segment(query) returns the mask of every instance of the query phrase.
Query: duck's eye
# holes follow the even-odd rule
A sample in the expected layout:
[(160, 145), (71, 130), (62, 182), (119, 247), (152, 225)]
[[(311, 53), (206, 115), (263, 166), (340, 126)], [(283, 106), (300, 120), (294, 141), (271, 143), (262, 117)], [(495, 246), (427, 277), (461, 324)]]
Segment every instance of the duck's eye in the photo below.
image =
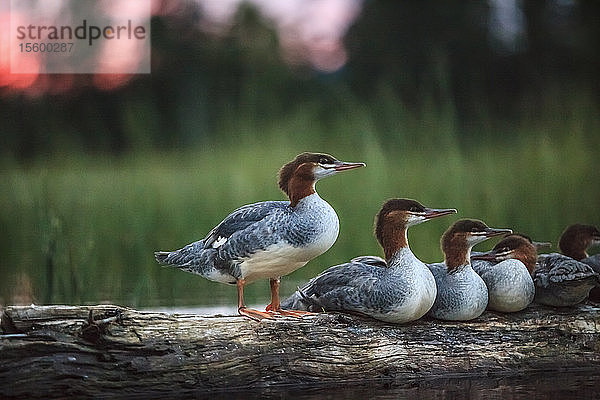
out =
[(322, 157), (319, 159), (319, 163), (322, 164), (331, 164), (330, 160), (326, 159), (328, 158)]
[(421, 211), (417, 208), (419, 207), (414, 206), (413, 205), (410, 209), (411, 212), (418, 212)]
[(508, 247), (504, 247), (499, 250), (502, 252), (508, 252), (510, 249)]

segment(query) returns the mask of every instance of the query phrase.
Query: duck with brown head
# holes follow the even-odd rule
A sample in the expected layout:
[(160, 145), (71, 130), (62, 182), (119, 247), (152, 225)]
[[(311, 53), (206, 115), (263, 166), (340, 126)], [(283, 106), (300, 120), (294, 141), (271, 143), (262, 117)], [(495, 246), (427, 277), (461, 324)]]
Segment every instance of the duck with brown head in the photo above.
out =
[[(589, 248), (600, 245), (600, 230), (594, 226), (590, 225), (581, 225), (587, 233), (587, 238), (584, 243), (585, 247), (583, 254), (585, 257), (580, 259), (581, 262), (590, 266), (596, 273), (600, 274), (600, 253), (589, 256), (587, 252)], [(600, 304), (600, 287), (593, 287), (589, 294), (589, 299)], [(562, 248), (561, 249), (564, 255), (568, 255), (567, 250)]]
[(553, 253), (539, 255), (534, 278), (536, 289), (535, 302), (558, 307), (575, 305), (585, 300), (590, 295), (597, 296), (593, 291), (600, 287), (600, 273), (593, 268), (593, 258), (588, 258), (587, 251), (588, 247), (600, 242), (600, 231), (591, 225), (573, 224), (566, 228), (559, 239), (559, 247), (563, 254)]
[(513, 232), (508, 229), (499, 229), (491, 228), (481, 221), (469, 219), (464, 219), (456, 222), (443, 234), (441, 241), (441, 246), (445, 256), (444, 263), (428, 264), (435, 278), (438, 293), (434, 304), (429, 314), (435, 318), (446, 320), (468, 320), (476, 318), (484, 312), (488, 302), (488, 295), (485, 283), (475, 272), (470, 265), (470, 254), (473, 246), (492, 237)]
[(563, 254), (576, 260), (581, 261), (589, 257), (588, 252), (588, 248), (596, 245), (600, 245), (600, 230), (592, 225), (574, 224), (567, 227), (559, 239), (559, 247), (562, 253)]
[(331, 267), (310, 281), (281, 304), (286, 308), (309, 311), (336, 311), (361, 314), (383, 321), (395, 323), (403, 323), (415, 320), (426, 314), (435, 300), (436, 288), (432, 275), (423, 262), (417, 259), (409, 248), (407, 234), (408, 227), (442, 216), (455, 213), (456, 209), (434, 209), (426, 207), (416, 201), (408, 199), (393, 199), (385, 202), (376, 217), (375, 235), (383, 248), (386, 260), (372, 256), (357, 257), (347, 263)]
[[(266, 201), (243, 206), (234, 211), (215, 227), (203, 239), (171, 252), (156, 252), (155, 256), (158, 262), (200, 275), (210, 280), (238, 286), (238, 309), (240, 314), (256, 320), (281, 315), (300, 316), (299, 312), (287, 312), (280, 307), (279, 294), (279, 278), (305, 265), (309, 261), (328, 250), (336, 240), (339, 232), (339, 220), (333, 208), (316, 193), (315, 183), (322, 178), (366, 165), (362, 163), (342, 162), (330, 155), (318, 153), (302, 153), (281, 168), (279, 175), (279, 185), (291, 201)], [(266, 312), (250, 309), (245, 306), (243, 296), (244, 285), (254, 281), (269, 278), (271, 286), (271, 302)]]
[(533, 300), (535, 292), (535, 286), (532, 278), (537, 260), (537, 252), (536, 247), (528, 237), (518, 234), (514, 234), (504, 238), (489, 252), (476, 254), (471, 256), (472, 267), (486, 284), (488, 291), (488, 309), (503, 312), (515, 312), (525, 309)]

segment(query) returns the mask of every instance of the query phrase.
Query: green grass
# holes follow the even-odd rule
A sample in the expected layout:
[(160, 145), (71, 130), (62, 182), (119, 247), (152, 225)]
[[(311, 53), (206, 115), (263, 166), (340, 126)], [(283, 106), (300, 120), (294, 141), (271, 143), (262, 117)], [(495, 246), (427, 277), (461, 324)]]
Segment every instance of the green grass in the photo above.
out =
[[(373, 217), (384, 200), (391, 197), (409, 197), (436, 208), (456, 207), (460, 213), (412, 228), (408, 236), (415, 255), (426, 261), (442, 260), (438, 239), (450, 223), (459, 218), (478, 218), (495, 227), (507, 227), (531, 235), (534, 239), (555, 242), (566, 224), (581, 222), (600, 225), (600, 190), (598, 120), (577, 114), (550, 121), (545, 126), (522, 121), (503, 131), (472, 132), (466, 141), (447, 112), (411, 121), (400, 111), (384, 110), (384, 116), (372, 114), (365, 106), (349, 105), (347, 113), (324, 124), (317, 124), (309, 111), (292, 114), (288, 119), (268, 124), (243, 119), (222, 126), (223, 132), (237, 132), (216, 143), (206, 143), (204, 148), (172, 153), (140, 152), (117, 159), (102, 156), (64, 155), (37, 160), (24, 167), (5, 159), (0, 165), (0, 222), (2, 229), (0, 272), (0, 303), (87, 303), (112, 302), (132, 306), (234, 304), (236, 289), (176, 270), (158, 266), (153, 258), (153, 251), (174, 249), (201, 238), (231, 210), (241, 205), (263, 200), (284, 198), (276, 184), (276, 172), (281, 165), (303, 150), (327, 151), (344, 160), (367, 162), (367, 168), (352, 171), (317, 183), (318, 192), (336, 209), (341, 221), (341, 235), (332, 249), (281, 281), (283, 296), (327, 267), (359, 255), (382, 254), (372, 234)], [(248, 303), (268, 303), (268, 282), (250, 284), (246, 293)], [(386, 118), (388, 129), (383, 133), (379, 118)], [(493, 246), (493, 242), (477, 247), (483, 249)]]

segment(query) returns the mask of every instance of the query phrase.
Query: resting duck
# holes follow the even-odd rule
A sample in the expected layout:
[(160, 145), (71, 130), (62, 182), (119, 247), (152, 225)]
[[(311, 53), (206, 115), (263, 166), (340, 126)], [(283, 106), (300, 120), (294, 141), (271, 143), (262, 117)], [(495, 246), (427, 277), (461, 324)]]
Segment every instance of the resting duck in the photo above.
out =
[(490, 252), (471, 255), (472, 268), (484, 281), (488, 290), (488, 309), (503, 312), (516, 312), (524, 309), (533, 301), (535, 293), (535, 286), (532, 278), (537, 260), (537, 253), (536, 248), (532, 242), (522, 235), (511, 235), (498, 242)]
[(386, 260), (372, 256), (357, 257), (347, 263), (331, 267), (307, 283), (283, 303), (284, 308), (309, 311), (338, 311), (362, 314), (383, 321), (395, 323), (403, 323), (415, 320), (425, 315), (432, 305), (436, 296), (436, 286), (432, 275), (424, 263), (417, 259), (410, 249), (407, 237), (408, 227), (445, 215), (456, 213), (456, 209), (434, 209), (426, 207), (414, 200), (406, 199), (393, 199), (385, 202), (376, 217), (375, 236), (384, 250)]
[(600, 274), (587, 264), (594, 260), (587, 257), (587, 248), (596, 243), (600, 243), (600, 232), (595, 227), (588, 225), (575, 224), (566, 228), (559, 241), (559, 247), (563, 254), (553, 253), (539, 255), (534, 280), (536, 288), (535, 302), (542, 304), (561, 307), (574, 305), (584, 301), (595, 287), (600, 285)]
[(473, 246), (492, 237), (513, 232), (508, 229), (500, 229), (490, 228), (480, 220), (464, 219), (456, 222), (445, 232), (441, 239), (441, 246), (445, 256), (444, 262), (428, 265), (435, 278), (438, 293), (434, 305), (428, 314), (435, 318), (445, 320), (469, 320), (479, 317), (484, 311), (488, 303), (488, 294), (486, 285), (482, 279), (472, 268), (470, 262), (470, 254)]

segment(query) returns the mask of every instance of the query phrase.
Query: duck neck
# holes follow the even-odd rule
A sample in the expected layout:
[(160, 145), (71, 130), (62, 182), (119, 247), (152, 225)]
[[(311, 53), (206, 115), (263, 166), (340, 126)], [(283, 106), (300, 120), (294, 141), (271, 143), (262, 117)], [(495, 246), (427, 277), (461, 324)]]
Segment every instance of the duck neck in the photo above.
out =
[(312, 176), (307, 176), (303, 174), (295, 174), (290, 180), (288, 184), (288, 196), (290, 200), (290, 206), (295, 207), (299, 201), (308, 196), (316, 193), (315, 186), (315, 182)]
[(407, 237), (407, 230), (405, 226), (400, 226), (392, 224), (384, 226), (382, 238), (382, 246), (384, 250), (385, 257), (387, 261), (390, 261), (393, 256), (401, 250), (409, 247)]
[(445, 263), (449, 273), (457, 271), (459, 267), (463, 266), (470, 265), (470, 261), (471, 247), (464, 243), (453, 243), (450, 247), (444, 250), (445, 254)]
[(537, 252), (535, 251), (520, 251), (515, 258), (522, 262), (525, 266), (531, 275), (532, 274), (533, 274), (537, 260)]
[(571, 242), (573, 243), (561, 244), (561, 249), (563, 254), (576, 260), (581, 260), (589, 256), (587, 255), (586, 249), (582, 243), (576, 243)]

